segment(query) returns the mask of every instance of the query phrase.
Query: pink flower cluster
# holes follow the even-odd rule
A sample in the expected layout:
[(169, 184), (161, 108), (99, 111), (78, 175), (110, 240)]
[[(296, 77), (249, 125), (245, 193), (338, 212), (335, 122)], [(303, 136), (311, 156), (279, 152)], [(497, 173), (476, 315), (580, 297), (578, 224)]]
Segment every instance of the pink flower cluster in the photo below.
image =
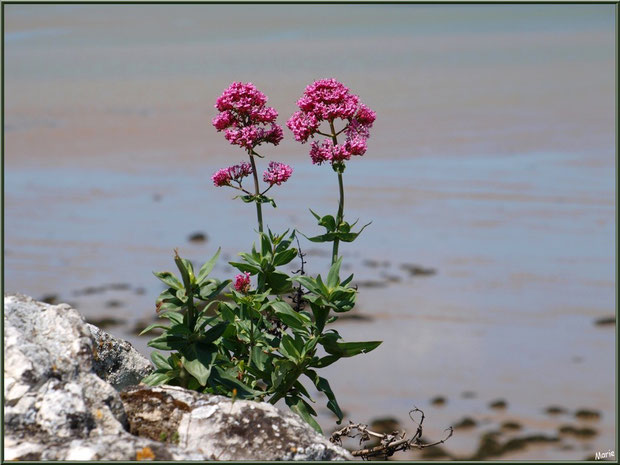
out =
[(319, 131), (320, 124), (325, 120), (331, 124), (338, 118), (346, 121), (345, 133), (346, 139), (343, 144), (334, 144), (331, 139), (324, 140), (321, 144), (317, 141), (313, 142), (310, 153), (313, 163), (318, 164), (328, 161), (332, 163), (341, 163), (354, 155), (363, 155), (366, 151), (366, 141), (369, 136), (369, 130), (372, 126), (376, 118), (376, 113), (359, 101), (359, 96), (350, 93), (348, 88), (341, 83), (334, 79), (321, 79), (306, 87), (304, 94), (297, 102), (299, 109), (286, 123), (293, 133), (296, 140), (305, 143)]
[(275, 184), (280, 185), (284, 182), (286, 182), (292, 174), (293, 170), (289, 165), (280, 162), (270, 161), (268, 168), (264, 173), (263, 180), (271, 186)]
[(235, 276), (234, 281), (234, 288), (239, 292), (248, 293), (250, 289), (250, 272), (245, 272)]
[(225, 137), (231, 144), (240, 146), (249, 150), (263, 143), (270, 143), (276, 145), (283, 139), (282, 127), (276, 124), (275, 121), (278, 115), (276, 110), (271, 107), (266, 107), (267, 97), (251, 83), (244, 84), (240, 82), (233, 82), (217, 100), (215, 106), (220, 113), (214, 118), (212, 122), (218, 132), (225, 131)]
[(227, 186), (233, 181), (239, 182), (245, 177), (249, 176), (253, 172), (250, 164), (246, 162), (240, 162), (242, 163), (225, 168), (219, 170), (213, 174), (212, 178), (214, 185), (218, 187)]

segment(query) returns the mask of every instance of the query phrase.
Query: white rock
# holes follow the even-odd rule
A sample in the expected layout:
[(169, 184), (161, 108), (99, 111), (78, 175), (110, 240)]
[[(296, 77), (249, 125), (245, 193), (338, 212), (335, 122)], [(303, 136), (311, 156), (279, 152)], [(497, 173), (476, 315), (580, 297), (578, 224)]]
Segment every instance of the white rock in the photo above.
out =
[[(137, 386), (124, 390), (121, 394), (132, 433), (153, 439), (157, 438), (163, 433), (166, 437), (177, 436), (179, 445), (187, 449), (194, 450), (214, 460), (351, 460), (352, 456), (345, 450), (333, 444), (326, 438), (316, 432), (297, 415), (289, 411), (281, 411), (271, 404), (237, 399), (233, 401), (227, 397), (206, 395), (176, 387), (168, 386), (149, 387), (145, 386)], [(153, 420), (152, 411), (163, 412), (163, 417)]]

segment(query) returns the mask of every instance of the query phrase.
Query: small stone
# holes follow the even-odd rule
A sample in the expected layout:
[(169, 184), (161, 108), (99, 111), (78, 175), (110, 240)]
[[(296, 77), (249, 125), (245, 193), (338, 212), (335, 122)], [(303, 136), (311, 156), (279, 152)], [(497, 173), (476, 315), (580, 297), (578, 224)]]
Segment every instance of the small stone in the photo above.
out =
[(501, 429), (507, 431), (517, 431), (521, 429), (522, 429), (522, 425), (519, 423), (515, 421), (507, 421), (503, 423), (502, 422)]
[(188, 241), (194, 243), (202, 243), (207, 242), (208, 238), (206, 234), (201, 232), (196, 232), (192, 234), (188, 237)]
[(498, 399), (489, 403), (489, 408), (494, 409), (501, 410), (506, 409), (508, 405), (506, 401), (502, 399)]
[(557, 406), (553, 405), (555, 406), (550, 406), (545, 409), (545, 413), (549, 415), (558, 415), (567, 413), (566, 409), (560, 406)]
[(599, 420), (602, 414), (598, 411), (589, 409), (579, 409), (575, 414), (576, 419), (584, 420), (588, 421)]
[(460, 420), (460, 421), (453, 425), (454, 429), (470, 429), (476, 426), (478, 424), (477, 423), (473, 418), (469, 417), (464, 417), (464, 418)]
[(613, 316), (602, 317), (595, 320), (594, 323), (597, 326), (615, 326), (616, 322), (616, 317), (612, 315)]

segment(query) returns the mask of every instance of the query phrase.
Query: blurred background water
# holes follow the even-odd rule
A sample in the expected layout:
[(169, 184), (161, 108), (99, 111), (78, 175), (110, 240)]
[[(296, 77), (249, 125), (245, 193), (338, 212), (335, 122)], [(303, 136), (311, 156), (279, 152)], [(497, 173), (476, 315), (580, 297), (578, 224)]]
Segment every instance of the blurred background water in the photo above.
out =
[[(211, 125), (215, 100), (232, 81), (254, 82), (279, 112), (281, 125), (295, 110), (295, 101), (314, 79), (335, 76), (378, 113), (366, 156), (350, 161), (345, 174), (347, 218), (373, 222), (356, 242), (340, 248), (359, 285), (358, 318), (336, 323), (346, 340), (384, 340), (376, 351), (325, 369), (348, 420), (366, 422), (391, 417), (413, 433), (407, 411), (417, 405), (427, 413), (425, 437), (437, 440), (446, 428), (469, 416), (476, 426), (459, 428), (444, 448), (451, 457), (472, 457), (485, 434), (498, 430), (497, 441), (531, 438), (497, 458), (578, 460), (615, 447), (616, 160), (615, 155), (615, 7), (603, 5), (203, 5), (5, 5), (4, 62), (4, 282), (5, 290), (73, 304), (91, 321), (108, 324), (107, 331), (129, 340), (148, 356), (147, 338), (137, 338), (135, 328), (153, 319), (155, 298), (162, 289), (150, 271), (173, 269), (172, 248), (196, 262), (204, 262), (221, 245), (224, 258), (215, 270), (219, 278), (230, 278), (234, 270), (226, 263), (255, 240), (253, 207), (231, 200), (234, 192), (213, 187), (209, 177), (216, 169), (244, 159)], [(276, 231), (292, 226), (309, 235), (318, 230), (307, 208), (326, 214), (337, 210), (337, 178), (327, 166), (311, 166), (307, 146), (296, 143), (286, 128), (284, 142), (263, 155), (294, 166), (291, 181), (273, 191), (279, 208), (265, 210), (266, 223)], [(310, 273), (326, 272), (329, 251), (302, 239)], [(317, 395), (323, 428), (329, 432), (336, 426)], [(192, 233), (204, 233), (206, 241), (188, 241)], [(562, 407), (555, 415), (545, 410), (552, 406)], [(586, 408), (597, 415), (575, 415)], [(530, 440), (535, 435), (557, 440)]]

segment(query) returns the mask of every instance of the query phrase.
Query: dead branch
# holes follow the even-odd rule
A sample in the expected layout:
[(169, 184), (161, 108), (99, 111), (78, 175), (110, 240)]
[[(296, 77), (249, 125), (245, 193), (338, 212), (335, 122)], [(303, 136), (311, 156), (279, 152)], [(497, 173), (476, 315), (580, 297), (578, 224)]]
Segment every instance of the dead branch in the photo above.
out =
[[(342, 438), (345, 437), (353, 438), (360, 437), (360, 445), (372, 438), (379, 439), (380, 444), (376, 446), (352, 451), (352, 455), (366, 459), (373, 457), (384, 456), (386, 459), (399, 451), (405, 451), (413, 448), (422, 449), (442, 444), (452, 436), (453, 432), (453, 427), (446, 428), (447, 434), (445, 438), (432, 443), (425, 443), (421, 442), (423, 430), (423, 424), (425, 417), (423, 411), (415, 407), (409, 412), (409, 416), (413, 422), (417, 424), (416, 433), (410, 438), (406, 438), (406, 431), (401, 432), (397, 431), (390, 433), (378, 433), (368, 429), (368, 425), (350, 422), (348, 425), (334, 432), (330, 437), (330, 441), (342, 446)], [(418, 422), (414, 417), (414, 414), (420, 412), (420, 418)]]

